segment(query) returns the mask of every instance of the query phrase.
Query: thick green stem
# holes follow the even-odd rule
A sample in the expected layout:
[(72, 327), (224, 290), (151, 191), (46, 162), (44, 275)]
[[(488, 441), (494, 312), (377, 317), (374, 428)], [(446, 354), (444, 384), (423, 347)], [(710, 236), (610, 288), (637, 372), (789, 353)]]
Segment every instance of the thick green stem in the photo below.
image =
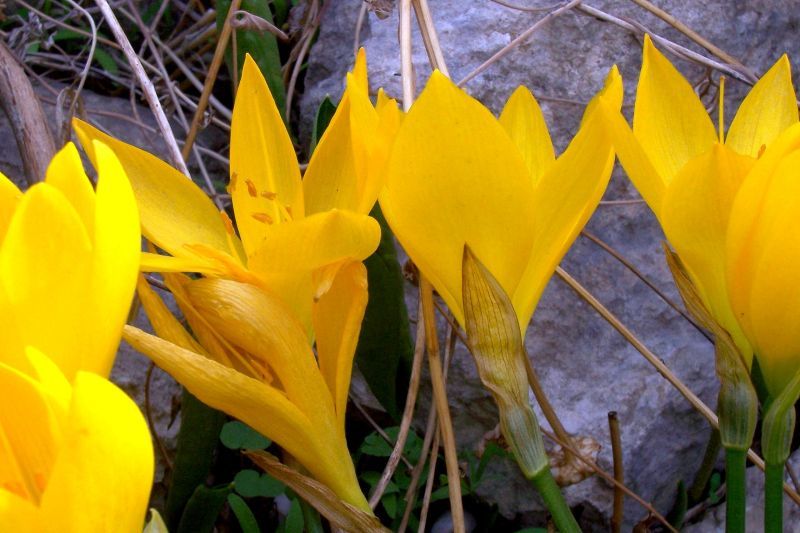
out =
[(531, 480), (541, 496), (552, 517), (558, 531), (562, 533), (580, 533), (581, 530), (562, 494), (560, 488), (556, 483), (548, 467), (544, 468), (537, 474), (532, 477)]
[(765, 494), (764, 529), (765, 533), (781, 533), (783, 529), (783, 499), (784, 467), (784, 463), (776, 464), (767, 462), (765, 472)]
[(726, 451), (726, 486), (727, 490), (726, 505), (726, 533), (745, 533), (746, 506), (746, 486), (745, 479), (746, 457), (746, 451), (737, 449), (728, 448)]

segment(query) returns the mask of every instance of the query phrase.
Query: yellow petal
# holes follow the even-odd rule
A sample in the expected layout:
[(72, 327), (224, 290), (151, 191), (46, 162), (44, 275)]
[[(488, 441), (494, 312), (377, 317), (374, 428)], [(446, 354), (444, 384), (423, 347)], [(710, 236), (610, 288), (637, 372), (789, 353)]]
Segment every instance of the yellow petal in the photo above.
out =
[(367, 302), (367, 275), (365, 266), (359, 262), (353, 262), (340, 269), (330, 288), (313, 307), (313, 320), (319, 367), (333, 398), (340, 429), (344, 433), (345, 416), (354, 355)]
[(0, 244), (2, 243), (9, 223), (17, 206), (22, 194), (13, 182), (10, 181), (7, 177), (0, 173)]
[(135, 403), (122, 391), (110, 382), (94, 374), (79, 371), (74, 382), (70, 410), (66, 421), (62, 445), (42, 501), (42, 511), (48, 524), (57, 524), (59, 532), (67, 524), (67, 531), (84, 532), (117, 531), (134, 533), (142, 530), (154, 474), (154, 459), (151, 438), (144, 418)]
[(170, 256), (147, 252), (142, 252), (140, 258), (140, 270), (143, 272), (180, 272), (201, 273), (211, 275), (220, 275), (224, 273), (225, 269), (212, 260), (187, 250), (185, 254), (180, 257)]
[(312, 155), (303, 178), (303, 188), (306, 215), (318, 213), (335, 208), (354, 210), (359, 206), (360, 183), (356, 165), (351, 127), (350, 98), (343, 98)]
[[(512, 300), (517, 311), (521, 332), (525, 330), (537, 303), (551, 275), (597, 206), (607, 186), (614, 163), (614, 153), (605, 126), (602, 113), (596, 112), (597, 106), (594, 102), (589, 105), (590, 109), (577, 134), (566, 150), (542, 176), (534, 191), (535, 208), (530, 211), (526, 220), (535, 233), (534, 241), (529, 250), (528, 263), (516, 291), (512, 293)], [(606, 88), (607, 93), (621, 92), (621, 82), (617, 71), (612, 68)]]
[(248, 256), (259, 246), (265, 232), (263, 223), (253, 217), (254, 214), (267, 216), (275, 222), (283, 221), (286, 205), (295, 219), (302, 218), (304, 213), (303, 196), (298, 164), (294, 148), (263, 76), (252, 58), (247, 55), (233, 111), (231, 130), (230, 164), (231, 178), (229, 189), (232, 197), (238, 228)]
[[(371, 136), (372, 140), (368, 157), (367, 176), (365, 181), (360, 203), (356, 211), (363, 213), (370, 212), (380, 192), (383, 188), (386, 176), (386, 165), (398, 130), (404, 116), (394, 99), (388, 99), (382, 89), (379, 90), (376, 108), (378, 119), (375, 132), (371, 135), (365, 129), (361, 136)], [(354, 97), (354, 102), (351, 112), (352, 116), (357, 110), (357, 101)], [(364, 97), (360, 106), (363, 114), (367, 113), (363, 101), (367, 99)], [(353, 118), (353, 122), (357, 124), (366, 122), (366, 120)]]
[(715, 144), (709, 152), (693, 159), (674, 177), (667, 190), (661, 212), (661, 223), (667, 238), (679, 256), (706, 308), (717, 322), (730, 334), (748, 365), (752, 359), (752, 350), (737, 322), (730, 306), (725, 275), (725, 237), (733, 201), (745, 176), (756, 160), (739, 155), (722, 145)]
[(411, 258), (445, 300), (459, 322), (463, 324), (463, 312), (461, 302), (461, 262), (464, 242), (486, 260), (486, 265), (508, 293), (513, 293), (526, 265), (533, 237), (528, 216), (535, 211), (532, 185), (523, 159), (503, 128), (485, 107), (467, 95), (437, 70), (399, 128), (387, 169), (387, 181), (380, 198), (382, 210), (392, 229)]
[(728, 288), (733, 309), (743, 329), (753, 343), (754, 340), (747, 310), (751, 294), (751, 286), (757, 266), (760, 262), (763, 248), (760, 244), (767, 238), (769, 227), (759, 221), (771, 213), (765, 209), (765, 202), (777, 169), (789, 154), (800, 148), (800, 125), (794, 125), (781, 134), (753, 167), (737, 193), (731, 211), (726, 240), (726, 248)]
[[(104, 363), (97, 359), (97, 354), (84, 350), (88, 335), (95, 325), (86, 322), (86, 317), (91, 315), (91, 279), (94, 262), (90, 243), (83, 224), (72, 206), (60, 191), (46, 183), (39, 183), (30, 188), (21, 201), (10, 224), (0, 252), (0, 283), (3, 287), (8, 313), (16, 318), (15, 330), (19, 340), (25, 345), (34, 346), (52, 358), (70, 381), (78, 369), (97, 368)], [(27, 362), (23, 361), (24, 350), (5, 345), (3, 361), (20, 368), (28, 368)]]
[(645, 36), (643, 63), (637, 91), (633, 123), (633, 131), (660, 176), (668, 184), (682, 166), (692, 158), (708, 150), (717, 139), (714, 127), (700, 100), (688, 82), (662, 54), (657, 50), (648, 36)]
[(797, 371), (800, 360), (800, 315), (793, 304), (800, 296), (800, 287), (796, 282), (796, 273), (800, 263), (800, 244), (797, 239), (798, 226), (796, 213), (800, 206), (800, 183), (797, 178), (797, 167), (800, 163), (800, 126), (793, 126), (777, 139), (753, 168), (740, 189), (733, 204), (726, 242), (728, 259), (727, 276), (733, 309), (759, 360), (768, 389), (773, 396), (777, 396)]
[(354, 66), (352, 70), (352, 74), (359, 88), (365, 93), (369, 93), (368, 80), (368, 73), (366, 55), (365, 49), (361, 46), (357, 52)]
[(365, 215), (343, 210), (334, 209), (287, 224), (272, 226), (270, 231), (250, 260), (248, 267), (256, 273), (305, 271), (310, 272), (315, 269), (343, 259), (363, 260), (374, 252), (380, 240), (380, 227), (374, 219)]
[(798, 107), (791, 75), (791, 69), (788, 57), (784, 54), (754, 86), (742, 103), (730, 127), (725, 144), (739, 153), (753, 157), (758, 157), (765, 147), (769, 146), (780, 133), (798, 121)]
[(143, 308), (156, 334), (160, 337), (180, 347), (204, 355), (204, 350), (186, 330), (175, 317), (163, 301), (150, 286), (143, 276), (139, 276), (137, 283), (137, 293)]
[[(41, 503), (42, 496), (48, 488), (52, 470), (58, 456), (62, 441), (63, 421), (59, 419), (64, 413), (54, 409), (46, 392), (39, 383), (30, 377), (7, 365), (0, 363), (0, 388), (3, 392), (0, 403), (0, 492), (9, 491), (37, 505)], [(3, 519), (3, 509), (0, 507), (0, 519), (6, 528), (9, 524)]]
[(140, 214), (143, 234), (160, 248), (177, 257), (185, 254), (184, 244), (202, 243), (237, 257), (241, 255), (241, 244), (234, 238), (236, 250), (231, 250), (230, 239), (225, 222), (212, 202), (200, 188), (189, 179), (168, 164), (145, 151), (120, 141), (77, 119), (73, 119), (73, 126), (84, 149), (96, 168), (98, 168), (98, 159), (92, 141), (99, 141), (109, 147), (118, 158), (133, 189)]
[(537, 101), (527, 88), (520, 86), (514, 92), (508, 100), (499, 118), (501, 124), (514, 142), (526, 163), (533, 183), (536, 184), (544, 173), (555, 160), (555, 154), (544, 117)]
[(122, 327), (127, 319), (133, 297), (138, 272), (141, 246), (140, 222), (135, 198), (129, 182), (118, 159), (109, 147), (94, 141), (94, 151), (98, 174), (95, 215), (95, 232), (91, 286), (90, 314), (84, 316), (88, 327), (84, 328), (84, 352), (95, 359), (92, 365), (81, 368), (105, 376), (109, 376), (119, 343)]
[(298, 409), (286, 396), (274, 388), (229, 368), (127, 325), (123, 336), (132, 346), (149, 357), (207, 405), (223, 411), (241, 420), (277, 443), (295, 458), (317, 478), (340, 494), (347, 475), (341, 475), (347, 469), (340, 469), (342, 460), (321, 436), (320, 429), (307, 414)]
[(33, 369), (32, 377), (36, 379), (47, 393), (52, 403), (51, 404), (53, 408), (64, 414), (68, 412), (72, 391), (72, 387), (56, 364), (49, 358), (34, 347), (28, 346), (25, 351)]
[(90, 240), (94, 241), (95, 209), (95, 194), (90, 181), (84, 171), (83, 165), (76, 147), (73, 143), (69, 142), (54, 156), (49, 165), (46, 174), (46, 182), (61, 191), (69, 201), (80, 217), (85, 227)]

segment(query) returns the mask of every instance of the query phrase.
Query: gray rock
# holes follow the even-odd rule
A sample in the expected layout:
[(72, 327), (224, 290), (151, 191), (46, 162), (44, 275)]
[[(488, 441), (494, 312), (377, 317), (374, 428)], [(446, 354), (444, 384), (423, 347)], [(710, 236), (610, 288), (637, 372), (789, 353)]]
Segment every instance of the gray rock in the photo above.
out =
[[(548, 393), (569, 432), (592, 437), (603, 445), (598, 461), (607, 472), (611, 467), (607, 412), (619, 412), (627, 485), (665, 514), (670, 509), (679, 479), (691, 484), (709, 434), (708, 424), (635, 350), (562, 282), (554, 279), (546, 289), (525, 341)], [(539, 97), (557, 149), (563, 150), (578, 125), (584, 105), (601, 86), (608, 69), (616, 62), (626, 83), (626, 104), (632, 103), (641, 59), (641, 42), (623, 29), (580, 14), (568, 12), (539, 30), (534, 36), (466, 85), (467, 90), (497, 112), (517, 85), (525, 84)], [(579, 238), (562, 265), (604, 303), (696, 393), (713, 407), (717, 388), (711, 344), (624, 267), (585, 238)], [(792, 58), (800, 58), (796, 29), (800, 21), (796, 1), (712, 0), (701, 3), (665, 0), (658, 5), (758, 72), (764, 72), (785, 50)], [(459, 80), (534, 23), (541, 15), (516, 11), (491, 2), (464, 2), (456, 0), (429, 0), (452, 79)], [(678, 300), (660, 249), (663, 233), (644, 203), (601, 204), (587, 228), (617, 249), (671, 297)], [(305, 130), (324, 94), (341, 95), (343, 75), (350, 66), (359, 2), (335, 0), (328, 3), (319, 39), (312, 51), (301, 109)], [(450, 372), (449, 389), (458, 443), (462, 449), (473, 449), (497, 422), (496, 408), (479, 383), (473, 362), (462, 347), (457, 348)], [(370, 13), (361, 31), (361, 44), (367, 49), (371, 88), (383, 87), (394, 97), (401, 95), (396, 13), (382, 21)], [(539, 513), (542, 508), (537, 497), (514, 466), (496, 461), (478, 492), (497, 505), (504, 515)], [(583, 514), (586, 530), (605, 530), (611, 507), (611, 487), (596, 477), (565, 489), (569, 502)], [(619, 16), (631, 17), (659, 34), (702, 52), (673, 28), (627, 1), (597, 1), (591, 4)], [(618, 168), (606, 195), (605, 200), (635, 199), (639, 196)], [(414, 65), (420, 89), (430, 72), (420, 36), (414, 31)], [(732, 80), (727, 87), (729, 121), (746, 86)], [(646, 511), (627, 498), (624, 531), (646, 516)], [(694, 82), (706, 75), (702, 67), (670, 58)], [(416, 291), (409, 289), (409, 308), (415, 313)], [(429, 396), (424, 390), (421, 402), (425, 413)]]

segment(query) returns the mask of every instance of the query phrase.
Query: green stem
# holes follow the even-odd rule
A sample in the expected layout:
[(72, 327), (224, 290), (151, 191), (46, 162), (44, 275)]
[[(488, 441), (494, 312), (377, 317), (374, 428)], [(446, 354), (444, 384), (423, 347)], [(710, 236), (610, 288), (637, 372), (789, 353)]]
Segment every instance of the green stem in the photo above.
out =
[(693, 503), (699, 502), (702, 498), (712, 474), (718, 458), (721, 447), (720, 434), (718, 430), (712, 428), (706, 447), (701, 465), (688, 492), (689, 499)]
[(304, 528), (307, 533), (324, 533), (324, 531), (319, 512), (307, 502), (301, 498), (298, 498), (300, 505), (304, 521)]
[(554, 522), (558, 530), (562, 533), (581, 533), (581, 530), (570, 509), (563, 497), (560, 488), (556, 483), (549, 469), (545, 468), (531, 478), (531, 480), (544, 501), (545, 505), (551, 513)]
[(781, 533), (783, 528), (783, 493), (784, 471), (784, 464), (776, 464), (767, 462), (765, 472), (765, 496), (764, 529), (765, 533)]
[(746, 451), (737, 449), (728, 448), (726, 451), (726, 485), (727, 489), (726, 506), (726, 533), (745, 533), (746, 504), (746, 489), (745, 479), (746, 457)]

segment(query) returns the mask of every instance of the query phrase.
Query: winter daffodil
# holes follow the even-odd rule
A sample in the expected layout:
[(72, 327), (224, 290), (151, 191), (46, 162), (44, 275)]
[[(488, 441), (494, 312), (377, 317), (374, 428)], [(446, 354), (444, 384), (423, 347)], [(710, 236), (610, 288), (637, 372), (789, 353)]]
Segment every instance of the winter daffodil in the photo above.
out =
[[(556, 158), (541, 110), (530, 92), (522, 86), (511, 96), (499, 118), (436, 71), (400, 126), (387, 165), (386, 185), (380, 197), (381, 207), (395, 235), (423, 274), (427, 277), (463, 326), (462, 265), (465, 244), (494, 277), (512, 301), (520, 331), (524, 332), (536, 305), (552, 273), (596, 207), (608, 183), (615, 156), (599, 114), (594, 112), (597, 102), (590, 104), (579, 131), (563, 154)], [(601, 97), (609, 100), (609, 106), (619, 108), (622, 97), (621, 80), (615, 68), (610, 73)]]
[(717, 322), (730, 334), (749, 367), (752, 356), (752, 349), (733, 313), (725, 279), (725, 239), (732, 204), (744, 177), (764, 150), (769, 148), (780, 133), (798, 121), (798, 112), (788, 59), (784, 56), (761, 78), (742, 103), (727, 132), (717, 132), (702, 103), (687, 81), (654, 46), (647, 36), (634, 113), (632, 131), (619, 113), (610, 113), (609, 122), (620, 161), (631, 179), (659, 220), (669, 242), (676, 251), (705, 306)]
[(171, 256), (147, 254), (142, 259), (143, 270), (194, 272), (251, 283), (279, 294), (306, 326), (311, 327), (310, 302), (327, 289), (341, 264), (363, 260), (376, 249), (381, 234), (377, 222), (368, 215), (381, 186), (379, 169), (386, 156), (388, 143), (401, 118), (394, 102), (379, 94), (377, 108), (372, 106), (367, 95), (366, 64), (363, 51), (358, 56), (354, 72), (347, 75), (347, 89), (332, 121), (319, 143), (301, 181), (297, 158), (291, 141), (262, 74), (251, 57), (246, 59), (233, 113), (231, 131), (230, 191), (239, 237), (225, 213), (219, 211), (201, 189), (169, 165), (150, 154), (112, 138), (80, 120), (73, 123), (92, 160), (91, 139), (99, 139), (111, 146), (122, 162), (134, 189), (141, 214), (144, 236)]
[(119, 389), (104, 378), (109, 374), (132, 299), (140, 253), (139, 221), (132, 191), (117, 159), (107, 147), (96, 143), (99, 179), (96, 193), (85, 174), (76, 148), (70, 143), (53, 158), (45, 179), (23, 194), (4, 176), (0, 176), (0, 321), (4, 330), (0, 338), (0, 523), (9, 531), (141, 532), (153, 477), (154, 459), (148, 428), (136, 405)]
[(25, 349), (30, 345), (51, 358), (71, 382), (78, 370), (90, 371), (105, 377), (109, 376), (119, 342), (122, 327), (126, 320), (135, 288), (141, 246), (138, 214), (131, 189), (119, 162), (111, 150), (99, 143), (93, 146), (97, 156), (99, 180), (96, 193), (83, 169), (79, 154), (72, 143), (68, 143), (53, 159), (48, 168), (45, 181), (32, 186), (24, 195), (6, 178), (0, 174), (0, 321), (3, 325), (3, 334), (0, 340), (0, 361), (29, 373)]

